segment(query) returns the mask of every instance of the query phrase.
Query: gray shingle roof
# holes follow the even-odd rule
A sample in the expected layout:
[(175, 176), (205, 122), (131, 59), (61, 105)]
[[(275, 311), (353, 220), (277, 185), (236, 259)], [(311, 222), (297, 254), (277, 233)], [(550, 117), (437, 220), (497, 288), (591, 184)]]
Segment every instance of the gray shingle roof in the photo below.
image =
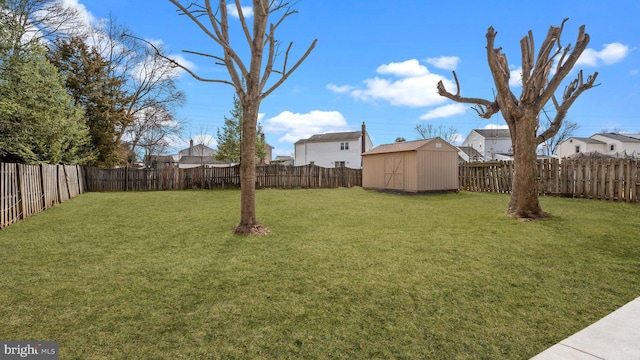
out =
[(352, 132), (340, 132), (332, 133), (318, 134), (314, 135), (307, 139), (301, 139), (296, 142), (296, 144), (300, 143), (311, 142), (325, 142), (348, 141), (356, 140), (360, 139), (361, 133), (360, 131), (354, 131)]
[(471, 146), (458, 146), (458, 148), (470, 158), (483, 158), (483, 155), (477, 150)]
[(475, 132), (486, 138), (506, 138), (510, 139), (510, 133), (509, 129), (474, 129)]
[(592, 138), (578, 137), (572, 137), (564, 141), (568, 141), (572, 139), (577, 140), (590, 144), (606, 144), (603, 142)]
[(593, 136), (597, 135), (619, 141), (624, 142), (640, 143), (640, 139), (634, 138), (636, 137), (627, 136), (622, 134), (612, 133), (598, 133)]

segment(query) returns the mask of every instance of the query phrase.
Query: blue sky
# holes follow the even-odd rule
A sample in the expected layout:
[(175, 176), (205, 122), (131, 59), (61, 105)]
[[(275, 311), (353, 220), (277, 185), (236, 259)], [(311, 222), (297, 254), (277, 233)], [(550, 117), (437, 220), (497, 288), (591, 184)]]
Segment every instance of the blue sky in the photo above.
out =
[[(423, 123), (456, 127), (463, 139), (472, 129), (505, 126), (501, 115), (482, 120), (470, 107), (461, 107), (437, 95), (435, 83), (442, 78), (450, 91), (455, 91), (451, 70), (455, 70), (460, 81), (461, 96), (491, 98), (494, 88), (485, 53), (487, 27), (492, 26), (498, 31), (495, 45), (503, 47), (515, 78), (521, 63), (519, 41), (529, 30), (533, 31), (536, 48), (542, 41), (551, 25), (559, 26), (568, 16), (561, 43), (575, 43), (579, 26), (585, 25), (591, 41), (577, 68), (584, 70), (585, 76), (597, 71), (600, 85), (582, 94), (569, 111), (567, 119), (580, 124), (575, 136), (588, 136), (606, 129), (640, 133), (640, 1), (633, 0), (538, 1), (534, 2), (490, 1), (482, 3), (471, 1), (366, 0), (356, 1), (302, 0), (295, 6), (299, 13), (287, 19), (275, 35), (286, 44), (293, 40), (292, 58), (297, 59), (317, 37), (318, 43), (310, 56), (286, 82), (262, 102), (260, 111), (267, 142), (275, 147), (275, 155), (292, 155), (294, 142), (316, 133), (357, 130), (364, 121), (375, 145), (392, 142), (398, 137), (416, 139), (415, 125)], [(175, 6), (166, 0), (64, 0), (84, 8), (88, 19), (97, 20), (111, 14), (141, 37), (163, 43), (172, 54), (177, 55), (200, 76), (212, 78), (228, 79), (225, 69), (206, 58), (180, 53), (189, 50), (220, 55), (219, 47), (204, 35), (187, 17), (177, 15)], [(228, 84), (202, 83), (183, 73), (178, 85), (187, 94), (187, 102), (177, 115), (186, 120), (185, 139), (203, 134), (214, 135), (232, 108), (233, 89)], [(514, 83), (513, 92), (518, 96), (521, 88)], [(238, 46), (245, 46), (242, 37), (238, 36)], [(251, 6), (251, 1), (243, 1), (243, 5)], [(566, 81), (574, 79), (575, 70)], [(239, 26), (239, 22), (231, 21), (232, 26)]]

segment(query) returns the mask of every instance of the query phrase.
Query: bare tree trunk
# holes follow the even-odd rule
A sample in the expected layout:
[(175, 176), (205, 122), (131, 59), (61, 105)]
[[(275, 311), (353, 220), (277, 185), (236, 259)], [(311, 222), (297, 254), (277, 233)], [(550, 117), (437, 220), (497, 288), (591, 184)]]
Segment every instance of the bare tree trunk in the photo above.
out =
[[(514, 173), (512, 183), (512, 190), (509, 204), (507, 212), (507, 216), (524, 219), (536, 219), (549, 216), (541, 209), (538, 198), (538, 186), (536, 168), (536, 163), (537, 159), (536, 152), (537, 142), (535, 136), (521, 136), (518, 141), (513, 143), (514, 147)], [(528, 118), (523, 118), (514, 122), (515, 129), (511, 130), (512, 133), (521, 134), (535, 134), (537, 121), (535, 115)]]
[[(241, 216), (240, 223), (235, 227), (234, 231), (239, 234), (250, 234), (259, 235), (268, 233), (269, 230), (263, 225), (257, 221), (255, 206), (256, 161), (256, 141), (242, 141), (241, 142), (241, 157), (240, 166), (241, 188)], [(244, 101), (243, 111), (242, 134), (243, 139), (256, 139), (256, 128), (259, 108), (256, 101)]]

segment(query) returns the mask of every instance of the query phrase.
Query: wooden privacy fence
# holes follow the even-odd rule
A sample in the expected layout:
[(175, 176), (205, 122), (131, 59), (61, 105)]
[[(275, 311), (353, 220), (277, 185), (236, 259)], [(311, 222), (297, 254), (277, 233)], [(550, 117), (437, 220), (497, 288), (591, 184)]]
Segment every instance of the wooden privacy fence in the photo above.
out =
[[(212, 167), (201, 167), (186, 169), (167, 167), (160, 169), (137, 169), (129, 168), (109, 169), (87, 168), (86, 173), (87, 191), (133, 191), (231, 188), (240, 187), (240, 166), (220, 168)], [(283, 189), (302, 188), (329, 188), (361, 186), (362, 182), (362, 170), (347, 168), (324, 168), (313, 165), (299, 166), (298, 167), (275, 164), (256, 167), (256, 188), (279, 188)]]
[[(571, 160), (545, 159), (537, 161), (538, 187), (539, 193), (545, 195), (555, 195), (617, 201), (632, 202), (640, 202), (640, 181), (638, 177), (640, 170), (640, 161), (631, 159), (589, 159)], [(479, 162), (462, 164), (459, 168), (459, 189), (469, 191), (510, 193), (514, 167), (512, 161), (502, 161), (498, 162)]]
[(84, 170), (81, 166), (63, 165), (30, 165), (7, 163), (0, 163), (0, 229), (20, 220), (43, 211), (48, 208), (74, 197), (86, 191), (84, 179)]

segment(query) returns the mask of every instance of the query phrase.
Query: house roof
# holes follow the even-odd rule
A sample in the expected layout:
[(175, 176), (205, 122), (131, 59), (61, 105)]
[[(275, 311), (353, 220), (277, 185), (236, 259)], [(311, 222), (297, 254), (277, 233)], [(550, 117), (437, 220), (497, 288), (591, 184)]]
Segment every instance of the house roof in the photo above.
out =
[(146, 155), (145, 157), (145, 161), (151, 161), (164, 162), (173, 163), (174, 161), (173, 157), (170, 155)]
[(379, 145), (364, 153), (363, 156), (384, 153), (398, 152), (411, 151), (415, 151), (424, 146), (435, 140), (439, 140), (446, 143), (443, 139), (436, 137), (437, 138), (426, 139), (411, 141), (399, 142), (388, 144)]
[(315, 142), (330, 142), (343, 141), (356, 140), (360, 139), (361, 133), (360, 131), (354, 131), (352, 132), (340, 132), (332, 133), (318, 134), (314, 135), (307, 139), (301, 139), (296, 142), (296, 144), (300, 143)]
[(486, 138), (506, 138), (510, 139), (510, 130), (508, 129), (474, 129), (475, 132)]
[(470, 158), (484, 158), (484, 156), (477, 150), (471, 146), (458, 146), (458, 149), (468, 156)]
[(571, 140), (576, 140), (581, 141), (588, 144), (604, 144), (604, 142), (592, 138), (578, 137), (571, 137), (563, 142), (563, 143)]
[(622, 142), (627, 142), (640, 143), (640, 139), (634, 137), (621, 134), (613, 133), (600, 133), (592, 135), (595, 136), (597, 135)]
[(221, 161), (216, 160), (214, 157), (210, 156), (184, 156), (180, 158), (179, 163), (182, 164), (228, 164), (227, 162)]
[[(198, 149), (206, 150), (204, 149), (209, 150), (215, 152), (215, 150), (203, 144), (198, 144), (193, 146), (193, 149), (197, 151), (202, 151)], [(180, 150), (179, 153), (186, 152), (190, 151), (190, 147), (187, 147), (187, 148)]]

